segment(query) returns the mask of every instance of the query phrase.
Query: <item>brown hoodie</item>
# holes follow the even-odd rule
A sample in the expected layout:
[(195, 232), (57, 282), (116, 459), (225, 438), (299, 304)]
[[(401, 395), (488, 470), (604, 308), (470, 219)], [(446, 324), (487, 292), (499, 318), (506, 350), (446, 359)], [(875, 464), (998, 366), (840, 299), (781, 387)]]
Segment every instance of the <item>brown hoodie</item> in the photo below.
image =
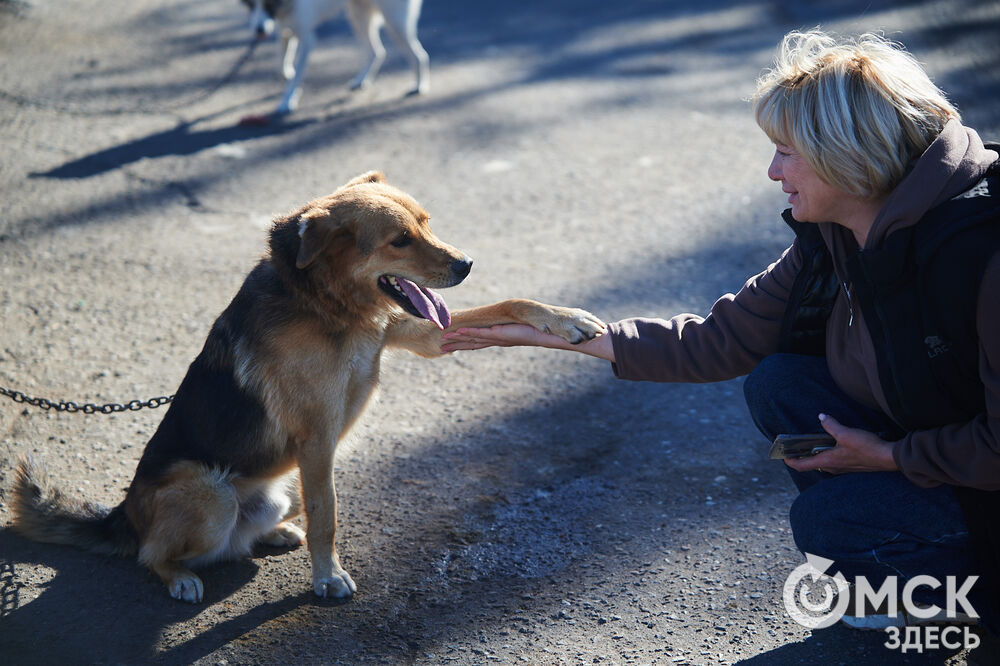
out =
[[(616, 357), (615, 374), (622, 379), (677, 382), (707, 382), (728, 379), (749, 373), (765, 356), (777, 352), (779, 334), (791, 287), (803, 262), (797, 240), (769, 267), (749, 280), (736, 295), (726, 294), (716, 302), (707, 318), (685, 313), (669, 319), (628, 319), (608, 325)], [(985, 386), (987, 412), (970, 422), (910, 433), (894, 445), (893, 455), (901, 471), (916, 484), (927, 487), (944, 483), (988, 489), (1000, 489), (1000, 309), (995, 305), (1000, 288), (1000, 254), (989, 265), (981, 283), (976, 323), (980, 341), (980, 376)], [(929, 209), (973, 187), (999, 155), (984, 148), (977, 133), (952, 120), (887, 200), (868, 235), (865, 248), (877, 248), (891, 232), (916, 224)], [(846, 286), (839, 293), (827, 325), (827, 363), (836, 384), (859, 403), (889, 413), (879, 381), (873, 343), (858, 308), (852, 308)], [(851, 230), (829, 222), (819, 225), (841, 283), (845, 282), (847, 257), (858, 250)]]

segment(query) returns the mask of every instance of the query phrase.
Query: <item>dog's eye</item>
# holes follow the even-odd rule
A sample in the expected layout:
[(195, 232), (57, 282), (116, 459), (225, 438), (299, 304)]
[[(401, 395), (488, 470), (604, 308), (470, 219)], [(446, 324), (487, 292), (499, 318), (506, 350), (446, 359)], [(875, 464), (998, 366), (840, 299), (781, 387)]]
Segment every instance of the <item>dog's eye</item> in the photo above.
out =
[(390, 243), (393, 247), (400, 248), (408, 246), (412, 242), (412, 238), (409, 234), (405, 232)]

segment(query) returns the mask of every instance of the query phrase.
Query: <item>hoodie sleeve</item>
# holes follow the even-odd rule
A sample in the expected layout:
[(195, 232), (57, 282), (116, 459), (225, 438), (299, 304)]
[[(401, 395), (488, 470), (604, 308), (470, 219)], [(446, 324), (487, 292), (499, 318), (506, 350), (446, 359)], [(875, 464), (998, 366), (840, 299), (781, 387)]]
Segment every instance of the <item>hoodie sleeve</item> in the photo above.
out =
[(793, 282), (803, 263), (797, 239), (775, 263), (746, 282), (736, 295), (726, 294), (715, 303), (707, 317), (682, 313), (668, 320), (636, 318), (608, 324), (616, 361), (612, 366), (617, 377), (637, 381), (680, 382), (711, 382), (729, 379), (749, 373), (763, 358), (777, 350), (782, 321)]
[(912, 432), (894, 445), (893, 452), (895, 462), (902, 472), (918, 486), (927, 487), (946, 484), (990, 490), (1000, 490), (1000, 309), (996, 305), (997, 295), (1000, 291), (1000, 253), (990, 261), (980, 286), (977, 308), (977, 329), (980, 341), (979, 360), (979, 374), (984, 385), (986, 412), (965, 423)]

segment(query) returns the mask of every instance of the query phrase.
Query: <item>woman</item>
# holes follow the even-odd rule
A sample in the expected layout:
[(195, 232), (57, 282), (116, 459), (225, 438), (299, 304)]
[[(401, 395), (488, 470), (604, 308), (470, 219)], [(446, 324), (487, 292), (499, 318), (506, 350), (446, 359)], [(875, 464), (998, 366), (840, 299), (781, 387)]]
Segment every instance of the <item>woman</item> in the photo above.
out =
[[(718, 381), (749, 374), (744, 389), (754, 422), (769, 440), (780, 434), (830, 433), (837, 446), (815, 456), (785, 461), (800, 492), (789, 515), (796, 544), (803, 551), (830, 558), (849, 580), (862, 574), (876, 591), (887, 576), (896, 576), (900, 591), (907, 579), (926, 574), (942, 581), (941, 589), (917, 588), (916, 601), (944, 607), (944, 577), (981, 575), (972, 604), (981, 616), (999, 595), (982, 582), (1000, 566), (1000, 529), (990, 533), (1000, 506), (1000, 284), (1000, 165), (995, 147), (987, 148), (908, 52), (874, 33), (843, 40), (814, 31), (786, 35), (774, 65), (759, 81), (753, 103), (757, 122), (776, 146), (767, 174), (790, 196), (784, 216), (796, 239), (774, 264), (748, 281), (736, 295), (723, 295), (706, 318), (683, 313), (668, 320), (630, 319), (610, 324), (605, 335), (575, 346), (521, 325), (461, 330), (446, 335), (445, 351), (519, 345), (570, 349), (611, 361), (616, 376), (624, 379), (681, 382)], [(877, 628), (885, 618), (844, 618), (850, 625)]]

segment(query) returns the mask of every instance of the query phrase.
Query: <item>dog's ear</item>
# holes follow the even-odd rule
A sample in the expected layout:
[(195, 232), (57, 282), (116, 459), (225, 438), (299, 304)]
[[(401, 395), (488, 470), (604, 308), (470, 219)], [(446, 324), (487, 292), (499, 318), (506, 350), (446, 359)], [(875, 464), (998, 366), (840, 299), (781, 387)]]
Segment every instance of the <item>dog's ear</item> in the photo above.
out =
[(310, 265), (316, 258), (329, 244), (336, 230), (344, 224), (342, 219), (335, 219), (334, 211), (320, 208), (314, 206), (297, 217), (298, 233), (300, 239), (299, 248), (296, 260), (296, 267), (301, 270)]
[(370, 171), (354, 178), (343, 186), (345, 188), (367, 183), (386, 183), (386, 176), (381, 171)]

